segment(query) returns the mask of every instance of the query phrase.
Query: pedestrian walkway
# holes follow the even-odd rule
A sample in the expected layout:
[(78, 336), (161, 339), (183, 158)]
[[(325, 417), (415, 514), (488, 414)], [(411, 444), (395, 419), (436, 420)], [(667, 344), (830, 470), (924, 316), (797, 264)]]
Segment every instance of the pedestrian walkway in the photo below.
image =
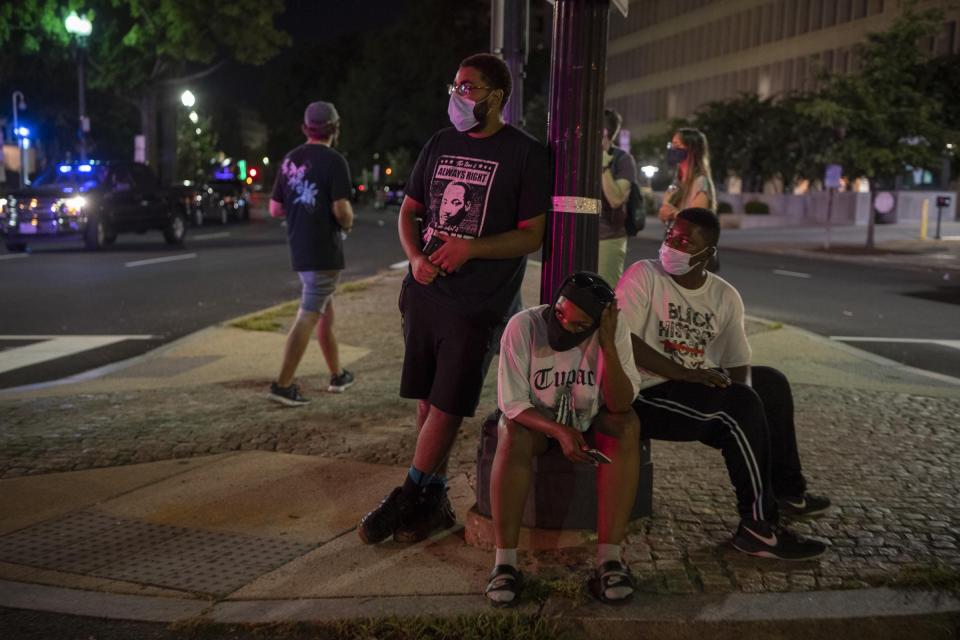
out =
[[(204, 620), (233, 623), (489, 613), (482, 591), (493, 553), (465, 545), (461, 526), (408, 548), (391, 542), (372, 547), (361, 544), (354, 529), (358, 518), (401, 478), (414, 446), (413, 405), (396, 397), (402, 349), (396, 300), (401, 272), (389, 272), (343, 287), (337, 308), (342, 357), (359, 381), (345, 394), (323, 393), (326, 371), (313, 345), (299, 372), (310, 406), (286, 409), (265, 400), (268, 383), (279, 365), (284, 325), (292, 316), (273, 313), (278, 331), (252, 331), (227, 325), (209, 328), (95, 377), (0, 394), (0, 606), (143, 620)], [(521, 562), (536, 579), (522, 611), (594, 637), (637, 637), (638, 629), (656, 630), (656, 637), (753, 636), (763, 629), (778, 637), (803, 637), (814, 628), (827, 636), (949, 637), (960, 619), (960, 481), (956, 472), (960, 449), (960, 381), (930, 376), (803, 331), (753, 318), (748, 327), (756, 364), (776, 364), (794, 383), (800, 448), (812, 491), (830, 494), (836, 506), (824, 517), (795, 528), (831, 543), (827, 555), (816, 561), (793, 563), (748, 558), (725, 544), (737, 524), (733, 498), (720, 455), (704, 446), (654, 442), (654, 516), (632, 523), (624, 551), (642, 586), (634, 604), (613, 610), (589, 601), (580, 587), (592, 564), (591, 534), (583, 531), (576, 546), (522, 555)], [(472, 504), (479, 416), (466, 422), (451, 459), (452, 501), (461, 521)], [(524, 284), (525, 301), (536, 300), (540, 273), (534, 264)], [(481, 401), (481, 414), (495, 406), (495, 376), (490, 375)]]

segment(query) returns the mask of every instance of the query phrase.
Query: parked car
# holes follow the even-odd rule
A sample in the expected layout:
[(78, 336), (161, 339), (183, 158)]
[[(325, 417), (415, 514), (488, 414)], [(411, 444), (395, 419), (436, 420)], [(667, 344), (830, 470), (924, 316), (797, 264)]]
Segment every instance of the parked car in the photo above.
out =
[(81, 238), (88, 250), (98, 250), (114, 242), (119, 233), (160, 230), (168, 244), (181, 245), (186, 236), (187, 217), (182, 194), (171, 189), (162, 188), (155, 174), (144, 164), (128, 162), (114, 163), (78, 162), (51, 166), (27, 188), (14, 191), (0, 198), (0, 232), (9, 251), (23, 251), (30, 244), (46, 240), (73, 237)]
[(208, 182), (197, 189), (199, 205), (194, 212), (194, 224), (201, 225), (207, 221), (212, 220), (224, 225), (232, 221), (245, 221), (249, 219), (250, 197), (249, 187), (242, 180), (216, 179)]

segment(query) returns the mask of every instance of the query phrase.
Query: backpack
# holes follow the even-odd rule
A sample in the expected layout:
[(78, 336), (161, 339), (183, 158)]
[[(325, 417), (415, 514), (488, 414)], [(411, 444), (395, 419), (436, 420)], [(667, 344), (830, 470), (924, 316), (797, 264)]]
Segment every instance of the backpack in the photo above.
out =
[[(624, 227), (629, 237), (637, 236), (635, 235), (645, 227), (645, 214), (642, 195), (639, 186), (635, 180), (630, 180), (630, 192), (625, 204), (626, 214), (624, 222)], [(611, 146), (614, 157), (626, 152), (618, 148)]]

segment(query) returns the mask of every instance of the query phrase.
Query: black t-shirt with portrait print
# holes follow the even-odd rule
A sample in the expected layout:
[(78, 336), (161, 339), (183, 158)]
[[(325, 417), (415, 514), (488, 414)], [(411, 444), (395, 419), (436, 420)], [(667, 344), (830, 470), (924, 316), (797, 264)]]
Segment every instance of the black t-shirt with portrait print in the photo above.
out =
[(333, 213), (332, 202), (349, 198), (351, 189), (349, 169), (345, 160), (338, 152), (323, 144), (304, 144), (287, 153), (280, 166), (271, 198), (283, 204), (286, 214), (287, 232), (293, 271), (343, 270), (344, 266), (343, 242), (340, 227)]
[[(550, 207), (551, 185), (547, 150), (541, 143), (516, 127), (506, 125), (493, 135), (485, 138), (473, 138), (452, 128), (446, 128), (436, 133), (423, 148), (407, 183), (406, 194), (426, 207), (421, 229), (423, 246), (427, 245), (436, 231), (469, 239), (494, 235), (517, 229), (519, 222), (547, 213)], [(526, 261), (525, 256), (507, 259), (469, 259), (458, 271), (436, 279), (424, 289), (427, 294), (439, 303), (463, 315), (483, 314), (496, 321), (503, 318), (522, 282)], [(423, 287), (408, 274), (407, 285)]]

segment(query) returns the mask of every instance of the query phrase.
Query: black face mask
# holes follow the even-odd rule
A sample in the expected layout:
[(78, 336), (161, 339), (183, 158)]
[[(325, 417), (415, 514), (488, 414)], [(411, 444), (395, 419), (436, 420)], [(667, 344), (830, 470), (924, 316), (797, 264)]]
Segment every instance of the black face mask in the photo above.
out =
[(593, 327), (588, 330), (580, 332), (571, 332), (565, 329), (557, 317), (555, 311), (555, 307), (551, 305), (543, 310), (544, 316), (547, 326), (547, 337), (550, 347), (555, 351), (560, 352), (567, 351), (577, 346), (586, 340), (595, 332), (598, 327), (598, 323), (594, 323)]
[(669, 166), (676, 166), (682, 163), (688, 157), (688, 149), (672, 148), (667, 150), (666, 156), (666, 160)]

